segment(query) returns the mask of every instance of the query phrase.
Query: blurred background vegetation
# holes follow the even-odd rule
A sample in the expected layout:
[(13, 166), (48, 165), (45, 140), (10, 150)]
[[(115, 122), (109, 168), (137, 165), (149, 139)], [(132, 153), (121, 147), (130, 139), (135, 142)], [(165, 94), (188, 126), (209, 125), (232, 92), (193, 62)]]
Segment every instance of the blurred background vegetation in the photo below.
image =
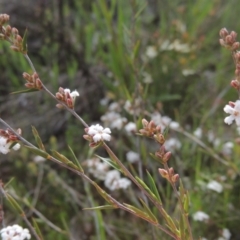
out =
[[(217, 239), (223, 228), (228, 228), (232, 234), (232, 239), (240, 239), (239, 226), (240, 222), (239, 175), (240, 170), (239, 153), (239, 146), (235, 140), (238, 136), (235, 126), (225, 126), (223, 119), (226, 115), (222, 110), (227, 101), (236, 101), (237, 94), (229, 87), (229, 83), (234, 74), (234, 67), (230, 53), (219, 46), (218, 33), (223, 26), (231, 30), (239, 31), (237, 18), (240, 7), (235, 0), (194, 0), (173, 1), (163, 0), (50, 0), (22, 1), (0, 0), (0, 12), (10, 14), (10, 24), (18, 29), (22, 35), (27, 27), (29, 33), (28, 42), (29, 55), (43, 81), (53, 93), (57, 92), (59, 86), (81, 92), (76, 104), (76, 112), (90, 124), (100, 122), (100, 118), (108, 109), (108, 104), (117, 102), (121, 107), (119, 113), (139, 126), (142, 117), (149, 118), (156, 111), (175, 120), (191, 134), (199, 127), (203, 130), (202, 140), (211, 150), (203, 149), (199, 144), (183, 134), (175, 132), (171, 134), (180, 141), (182, 147), (175, 152), (170, 164), (181, 176), (191, 195), (191, 214), (201, 209), (212, 217), (207, 223), (191, 221), (195, 238), (202, 236), (208, 239)], [(0, 168), (1, 177), (5, 183), (14, 177), (9, 187), (11, 191), (19, 200), (29, 217), (36, 217), (46, 239), (113, 239), (117, 240), (140, 239), (170, 239), (147, 223), (124, 212), (116, 210), (99, 212), (83, 211), (84, 207), (103, 205), (104, 201), (91, 186), (68, 171), (51, 163), (35, 164), (33, 157), (25, 148), (19, 152), (6, 156), (1, 155)], [(67, 145), (72, 147), (82, 163), (93, 155), (87, 144), (82, 138), (83, 128), (70, 114), (55, 107), (56, 103), (42, 92), (18, 95), (9, 95), (9, 93), (25, 88), (21, 72), (30, 72), (29, 67), (23, 56), (10, 50), (9, 44), (0, 42), (0, 105), (1, 117), (14, 127), (23, 129), (23, 136), (32, 142), (31, 125), (35, 126), (49, 149), (55, 149), (68, 156)], [(114, 137), (111, 146), (119, 157), (128, 164), (125, 158), (126, 151), (131, 150), (141, 153), (142, 164), (140, 170), (133, 164), (132, 171), (142, 172), (145, 179), (145, 169), (152, 173), (169, 212), (173, 214), (177, 211), (171, 189), (158, 175), (157, 168), (161, 167), (148, 155), (156, 149), (150, 143), (139, 140), (137, 136), (128, 136), (120, 130), (113, 130)], [(111, 192), (113, 196), (123, 202), (138, 204), (139, 191), (133, 186), (128, 190)], [(219, 194), (205, 188), (206, 183), (213, 179), (220, 181), (224, 187), (224, 191)], [(132, 102), (140, 101), (140, 110), (138, 114), (131, 114), (123, 108), (126, 101)], [(17, 222), (16, 213), (5, 205), (5, 222)], [(221, 151), (223, 144), (230, 141), (234, 144), (232, 153), (226, 154)], [(217, 148), (208, 139), (207, 134), (210, 130), (214, 133), (214, 137), (221, 140)], [(32, 211), (21, 201), (25, 198), (29, 199), (37, 210)], [(227, 166), (219, 162), (213, 153), (231, 164)], [(107, 156), (100, 149), (97, 154)], [(101, 104), (104, 98), (107, 104)]]

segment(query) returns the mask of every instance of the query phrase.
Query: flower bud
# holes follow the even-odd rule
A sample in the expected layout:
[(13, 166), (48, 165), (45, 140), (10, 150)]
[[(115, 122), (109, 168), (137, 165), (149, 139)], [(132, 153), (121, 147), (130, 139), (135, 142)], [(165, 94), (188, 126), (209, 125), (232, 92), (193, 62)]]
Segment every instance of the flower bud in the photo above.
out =
[(224, 38), (229, 34), (226, 28), (222, 28), (219, 33), (220, 37)]
[(23, 74), (23, 78), (28, 81), (32, 80), (31, 79), (31, 77), (28, 73), (24, 72)]
[(226, 44), (224, 40), (223, 39), (219, 39), (219, 42), (221, 46), (226, 47)]
[(232, 80), (230, 84), (232, 87), (238, 90), (240, 90), (240, 85), (239, 81), (235, 80)]
[(165, 163), (171, 158), (171, 152), (166, 152), (168, 153), (165, 153), (162, 159)]
[(19, 34), (18, 36), (17, 34), (16, 39), (18, 43), (22, 43), (22, 38)]
[(145, 119), (142, 119), (142, 124), (144, 128), (147, 127), (149, 122)]
[(12, 35), (11, 34), (11, 26), (9, 25), (7, 25), (5, 29), (5, 34), (8, 36)]
[(233, 41), (236, 41), (237, 33), (235, 31), (231, 31), (230, 35), (232, 36)]
[(18, 29), (14, 27), (13, 27), (11, 31), (13, 33), (11, 34), (18, 35)]
[(162, 145), (165, 143), (165, 139), (163, 134), (155, 134), (154, 137), (155, 140)]
[(234, 51), (238, 49), (239, 49), (240, 43), (239, 42), (235, 42), (232, 46), (232, 50)]
[(176, 174), (173, 176), (172, 177), (171, 179), (173, 183), (176, 183), (179, 179), (179, 174)]
[(37, 89), (41, 90), (42, 88), (42, 83), (40, 79), (38, 78), (37, 77), (35, 84)]
[(234, 42), (234, 40), (232, 36), (231, 35), (227, 35), (229, 36), (226, 36), (225, 41), (227, 45), (232, 45)]
[(0, 14), (0, 25), (2, 25), (9, 21), (10, 17), (9, 15), (5, 14)]
[(168, 172), (164, 169), (160, 168), (158, 170), (160, 174), (163, 178), (168, 178), (169, 176)]

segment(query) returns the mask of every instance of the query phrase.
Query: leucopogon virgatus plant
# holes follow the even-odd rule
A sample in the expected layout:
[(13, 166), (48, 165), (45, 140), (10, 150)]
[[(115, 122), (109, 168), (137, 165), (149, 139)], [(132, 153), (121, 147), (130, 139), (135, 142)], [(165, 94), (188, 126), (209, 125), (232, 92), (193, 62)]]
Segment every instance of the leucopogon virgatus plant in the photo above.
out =
[[(126, 189), (133, 183), (142, 193), (140, 200), (142, 208), (134, 206), (130, 204), (120, 202), (108, 193), (86, 174), (82, 165), (79, 161), (71, 148), (72, 160), (55, 150), (48, 151), (45, 147), (36, 129), (32, 126), (32, 131), (36, 141), (36, 146), (25, 139), (20, 129), (15, 130), (6, 122), (0, 117), (0, 121), (6, 128), (6, 130), (0, 129), (0, 151), (3, 155), (9, 153), (11, 149), (18, 150), (21, 146), (27, 149), (34, 154), (50, 161), (60, 166), (69, 170), (94, 186), (97, 191), (105, 200), (108, 204), (107, 205), (88, 208), (92, 210), (107, 209), (120, 209), (146, 221), (155, 227), (159, 229), (175, 240), (194, 240), (189, 219), (189, 211), (190, 201), (188, 192), (183, 185), (179, 175), (169, 163), (172, 152), (165, 149), (165, 133), (162, 126), (158, 125), (152, 120), (141, 119), (142, 127), (138, 132), (134, 123), (125, 126), (128, 131), (134, 131), (139, 136), (148, 138), (157, 143), (159, 147), (157, 151), (151, 155), (159, 164), (158, 172), (171, 186), (175, 194), (179, 208), (179, 219), (170, 215), (165, 208), (154, 179), (149, 172), (147, 172), (149, 183), (144, 182), (139, 176), (135, 176), (123, 163), (115, 154), (106, 142), (111, 141), (111, 131), (109, 127), (104, 127), (99, 124), (89, 126), (82, 117), (78, 115), (74, 109), (76, 99), (79, 95), (78, 90), (73, 91), (59, 87), (57, 93), (53, 94), (45, 85), (34, 66), (28, 54), (26, 34), (22, 37), (16, 28), (12, 27), (8, 24), (10, 17), (6, 14), (0, 14), (0, 39), (11, 44), (10, 48), (14, 51), (21, 53), (25, 57), (31, 68), (31, 72), (23, 72), (23, 77), (26, 81), (25, 85), (26, 89), (19, 92), (26, 93), (36, 91), (43, 91), (54, 99), (57, 103), (56, 107), (60, 109), (68, 111), (83, 125), (85, 132), (83, 138), (89, 142), (89, 147), (95, 149), (100, 147), (106, 150), (109, 156), (109, 159), (99, 157), (87, 160), (85, 165), (91, 168), (91, 174), (97, 178), (104, 180), (104, 184), (110, 190), (121, 189)], [(240, 54), (236, 51), (240, 44), (235, 41), (236, 35), (234, 32), (228, 33), (226, 29), (222, 29), (220, 33), (221, 38), (220, 43), (227, 48), (232, 50), (236, 65), (236, 78), (230, 84), (240, 92)], [(3, 182), (1, 186), (0, 196), (6, 198), (14, 208), (16, 208), (29, 228), (32, 235), (38, 240), (44, 239), (36, 222), (31, 223), (13, 196), (5, 190)], [(1, 208), (0, 221), (3, 227), (0, 233), (3, 240), (8, 239), (30, 239), (30, 234), (28, 230), (16, 225), (4, 227), (3, 220), (3, 205), (1, 201)], [(224, 111), (231, 115), (225, 119), (226, 124), (230, 124), (235, 120), (238, 126), (240, 123), (239, 117), (240, 105), (240, 100), (232, 102), (223, 109)], [(135, 162), (139, 157), (138, 153), (131, 151), (128, 155), (129, 161)], [(112, 127), (117, 127), (126, 121), (123, 117), (121, 121), (114, 125), (114, 120), (109, 123)], [(171, 129), (182, 129), (176, 124), (172, 123)], [(153, 211), (149, 204), (150, 201), (157, 211)], [(104, 116), (102, 121), (106, 120), (106, 116)], [(116, 116), (111, 114), (111, 118)], [(114, 170), (109, 169), (114, 166)], [(198, 235), (196, 238), (201, 239)]]

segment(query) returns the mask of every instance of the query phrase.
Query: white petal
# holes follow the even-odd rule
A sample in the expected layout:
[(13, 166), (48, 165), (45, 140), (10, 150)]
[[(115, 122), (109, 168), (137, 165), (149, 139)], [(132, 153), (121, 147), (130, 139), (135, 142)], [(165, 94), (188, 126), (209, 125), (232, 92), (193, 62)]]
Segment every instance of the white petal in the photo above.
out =
[(240, 126), (240, 116), (236, 116), (235, 119), (237, 127), (238, 126)]
[(102, 138), (101, 134), (95, 134), (93, 137), (94, 142), (96, 143), (102, 140)]
[(235, 109), (230, 106), (230, 105), (226, 105), (223, 110), (227, 113), (229, 114), (233, 114), (234, 110)]
[(110, 132), (112, 131), (108, 128), (106, 128), (101, 132), (108, 134), (112, 133)]
[(229, 116), (224, 119), (224, 122), (229, 125), (232, 124), (235, 118), (235, 117), (231, 115)]
[(15, 151), (19, 150), (21, 146), (18, 142), (17, 144), (14, 145), (13, 148)]
[(103, 133), (102, 136), (103, 140), (110, 141), (111, 137), (109, 134), (107, 134)]

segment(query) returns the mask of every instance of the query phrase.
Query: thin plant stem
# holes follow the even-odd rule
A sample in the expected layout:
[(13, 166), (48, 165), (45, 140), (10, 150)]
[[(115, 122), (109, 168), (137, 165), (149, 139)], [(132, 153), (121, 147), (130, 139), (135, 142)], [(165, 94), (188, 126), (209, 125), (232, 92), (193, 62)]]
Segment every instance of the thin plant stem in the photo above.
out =
[[(187, 215), (185, 214), (184, 207), (181, 200), (175, 184), (170, 177), (169, 181), (174, 191), (175, 195), (176, 195), (180, 206), (181, 212), (183, 215), (187, 224), (188, 231), (190, 235), (190, 239), (193, 240), (193, 238), (191, 228), (189, 221), (189, 219)], [(164, 167), (168, 172), (170, 175), (169, 171), (169, 167), (167, 163), (166, 164), (165, 162)]]

